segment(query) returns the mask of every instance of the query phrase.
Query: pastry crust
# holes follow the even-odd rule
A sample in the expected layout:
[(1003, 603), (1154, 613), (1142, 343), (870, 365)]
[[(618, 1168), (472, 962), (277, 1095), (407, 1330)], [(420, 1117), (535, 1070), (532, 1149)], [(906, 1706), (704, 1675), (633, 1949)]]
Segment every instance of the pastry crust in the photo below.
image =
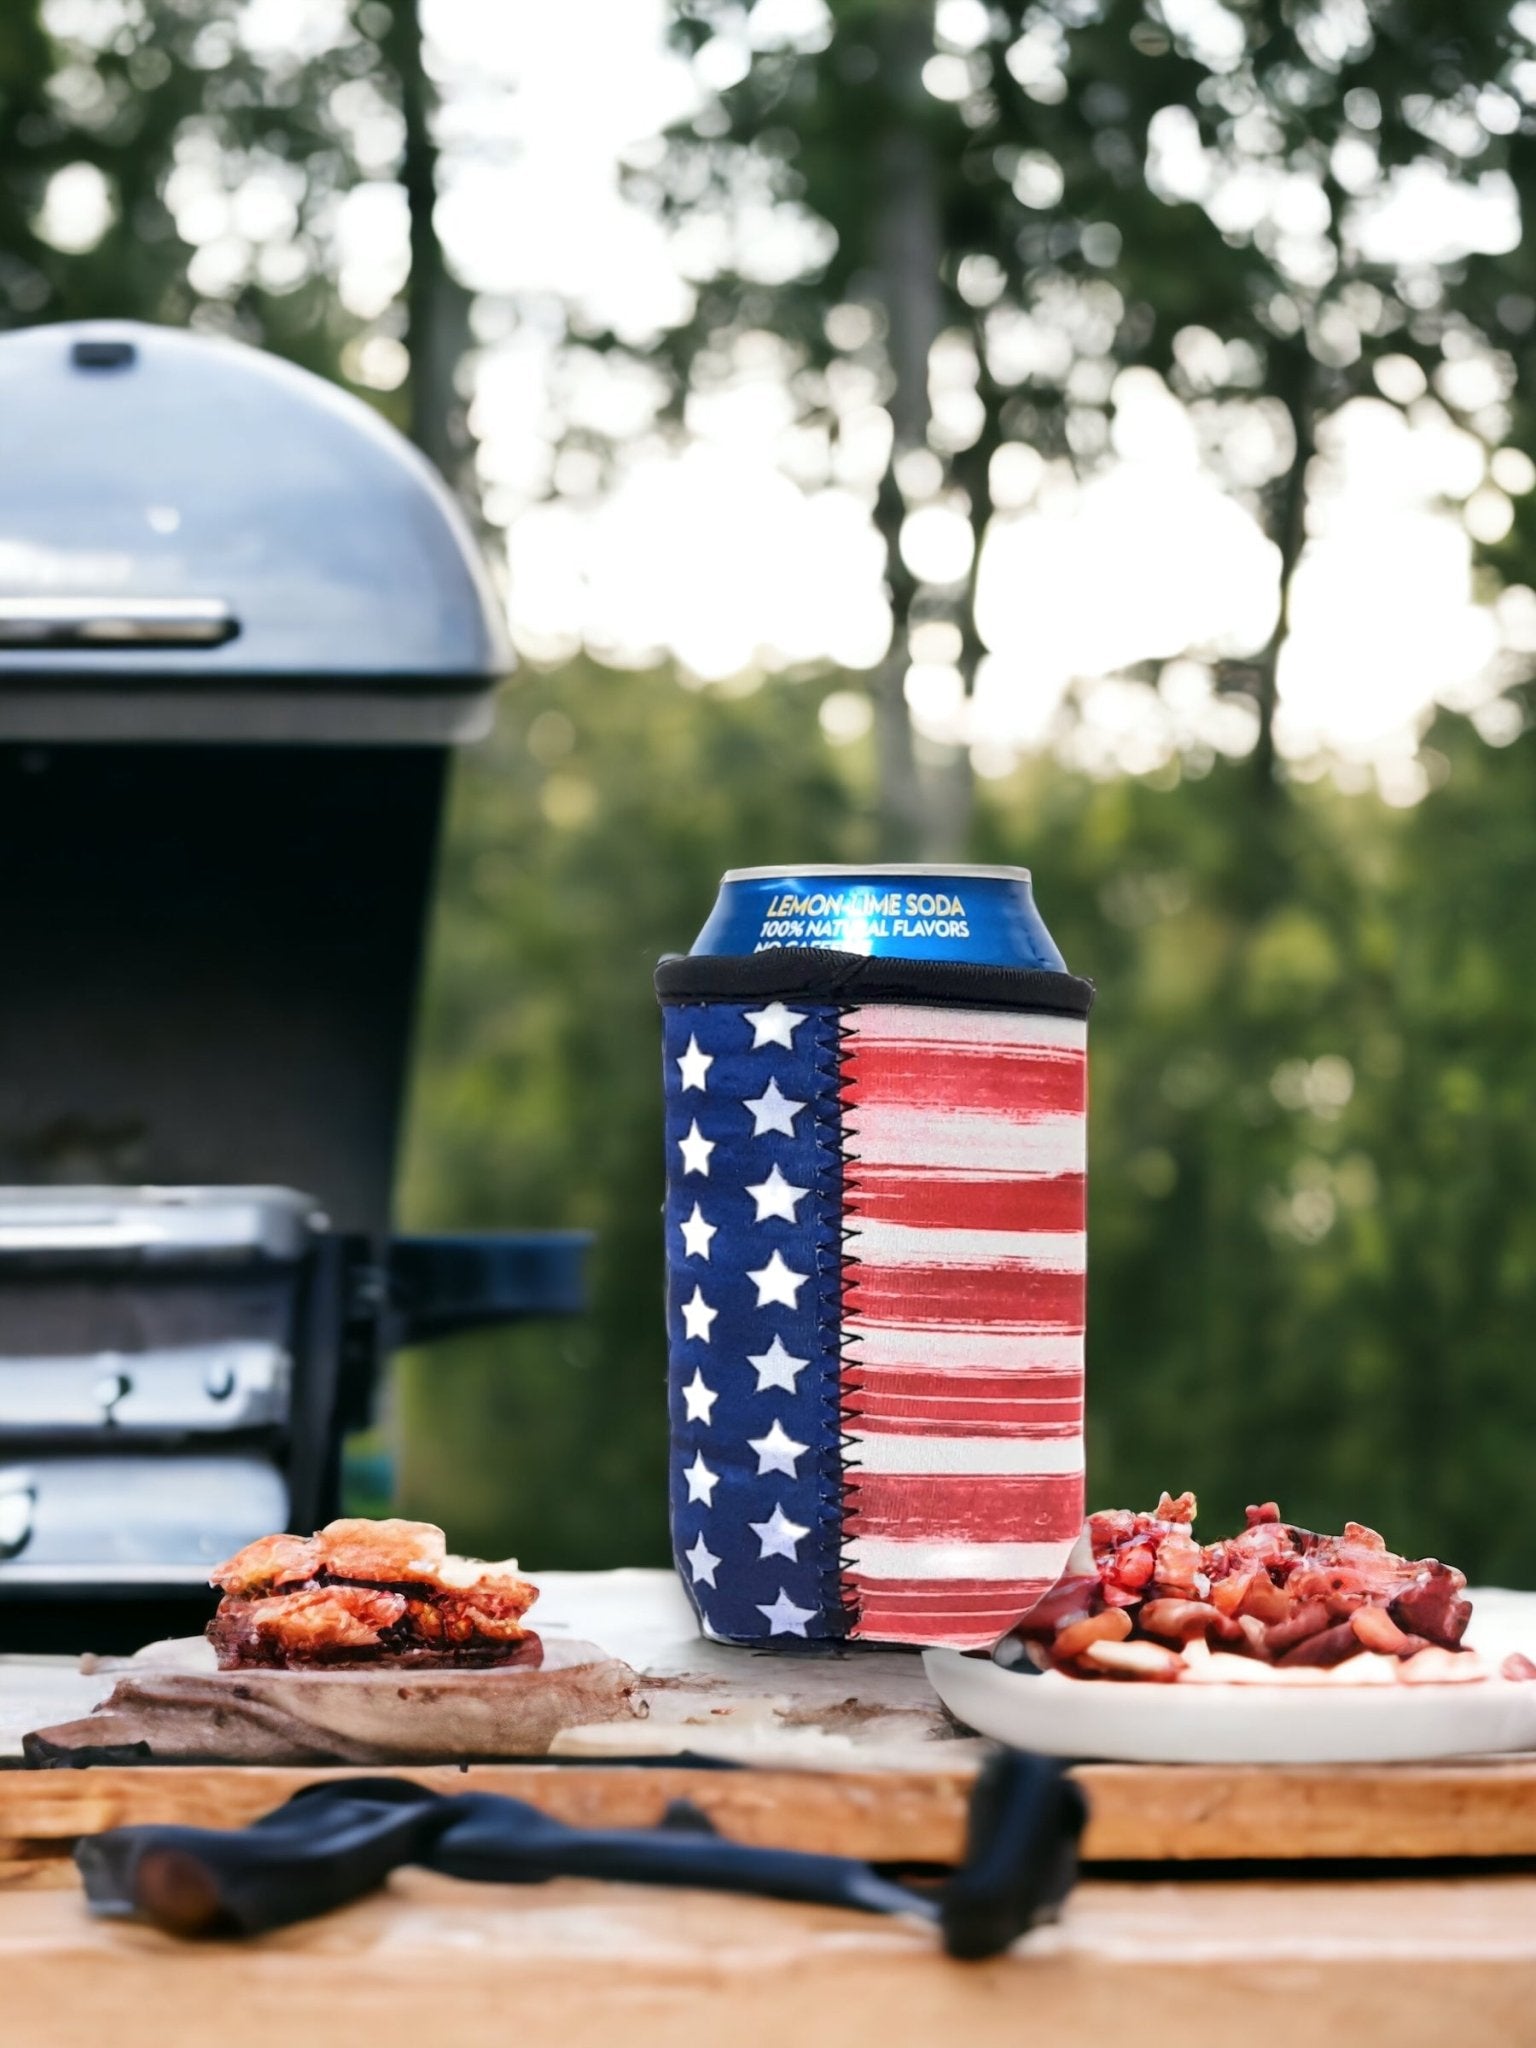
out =
[(284, 1584), (302, 1584), (313, 1578), (320, 1562), (315, 1539), (279, 1534), (257, 1540), (214, 1569), (209, 1581), (227, 1594), (250, 1597)]
[(356, 1663), (455, 1666), (537, 1662), (543, 1652), (538, 1637), (520, 1624), (538, 1594), (510, 1562), (493, 1566), (447, 1556), (445, 1534), (434, 1525), (398, 1519), (374, 1521), (352, 1518), (335, 1521), (308, 1539), (283, 1534), (259, 1540), (216, 1568), (211, 1580), (225, 1594), (208, 1631), (222, 1668), (309, 1667)]

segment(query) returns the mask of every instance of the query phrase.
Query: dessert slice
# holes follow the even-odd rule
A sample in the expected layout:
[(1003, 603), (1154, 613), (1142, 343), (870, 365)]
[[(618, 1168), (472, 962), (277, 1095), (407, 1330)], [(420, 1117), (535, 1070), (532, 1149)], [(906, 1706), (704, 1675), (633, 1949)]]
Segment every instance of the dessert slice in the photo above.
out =
[(542, 1662), (541, 1640), (521, 1623), (537, 1596), (537, 1589), (519, 1576), (514, 1560), (492, 1565), (447, 1555), (445, 1533), (435, 1525), (397, 1519), (341, 1519), (305, 1539), (281, 1534), (257, 1540), (215, 1569), (210, 1580), (224, 1595), (207, 1631), (222, 1668), (329, 1668), (355, 1664), (449, 1668)]

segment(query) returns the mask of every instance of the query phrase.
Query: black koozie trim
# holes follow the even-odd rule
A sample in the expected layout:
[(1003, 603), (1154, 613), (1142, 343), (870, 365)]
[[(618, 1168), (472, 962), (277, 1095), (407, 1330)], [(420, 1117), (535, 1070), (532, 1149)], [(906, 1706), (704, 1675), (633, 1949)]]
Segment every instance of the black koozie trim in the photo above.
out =
[(1086, 1019), (1094, 1001), (1094, 983), (1063, 971), (1009, 967), (971, 962), (944, 962), (870, 957), (830, 949), (787, 946), (744, 956), (694, 955), (665, 957), (655, 969), (654, 983), (661, 1002), (755, 998), (788, 998), (841, 1005), (918, 1004), (1038, 1012)]

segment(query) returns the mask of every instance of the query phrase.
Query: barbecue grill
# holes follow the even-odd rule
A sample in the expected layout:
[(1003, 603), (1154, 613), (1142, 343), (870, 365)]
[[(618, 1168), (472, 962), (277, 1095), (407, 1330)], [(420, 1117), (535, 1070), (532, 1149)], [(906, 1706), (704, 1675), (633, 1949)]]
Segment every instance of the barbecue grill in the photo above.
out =
[(392, 1183), (411, 1026), (446, 776), (454, 747), (488, 730), (495, 684), (511, 664), (498, 614), (466, 527), (434, 473), (372, 410), (304, 372), (236, 344), (135, 325), (87, 323), (0, 336), (0, 1643), (141, 1638), (151, 1626), (194, 1627), (208, 1607), (208, 1566), (260, 1533), (314, 1524), (337, 1510), (342, 1434), (365, 1419), (380, 1363), (396, 1345), (580, 1306), (582, 1238), (572, 1232), (426, 1239), (392, 1234)]

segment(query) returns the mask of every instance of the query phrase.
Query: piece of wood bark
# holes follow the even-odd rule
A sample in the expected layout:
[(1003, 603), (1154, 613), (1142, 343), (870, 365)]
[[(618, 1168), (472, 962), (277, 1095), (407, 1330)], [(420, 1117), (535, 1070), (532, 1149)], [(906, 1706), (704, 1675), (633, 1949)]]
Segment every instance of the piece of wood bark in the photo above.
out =
[(590, 1644), (566, 1641), (548, 1646), (544, 1665), (481, 1670), (359, 1668), (331, 1671), (158, 1671), (152, 1667), (124, 1673), (105, 1702), (82, 1719), (37, 1730), (25, 1738), (27, 1761), (47, 1765), (126, 1760), (136, 1752), (148, 1760), (275, 1764), (367, 1764), (544, 1755), (560, 1729), (643, 1715), (635, 1671)]

